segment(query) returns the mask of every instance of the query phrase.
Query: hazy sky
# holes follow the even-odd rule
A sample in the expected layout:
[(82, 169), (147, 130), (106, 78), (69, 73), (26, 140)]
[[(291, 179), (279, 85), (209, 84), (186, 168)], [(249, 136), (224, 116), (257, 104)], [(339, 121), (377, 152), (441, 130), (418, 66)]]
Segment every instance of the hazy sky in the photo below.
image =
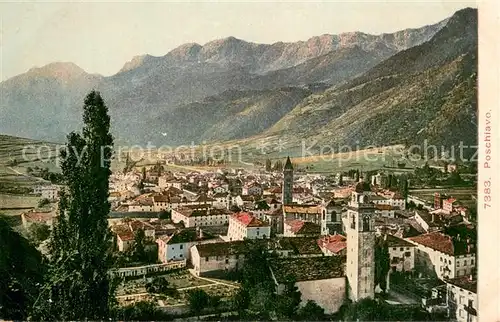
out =
[(435, 23), (451, 15), (463, 7), (476, 7), (475, 1), (463, 2), (450, 1), (434, 2), (425, 1), (397, 2), (393, 1), (377, 2), (371, 1), (357, 2), (345, 1), (285, 2), (250, 1), (240, 2), (141, 2), (122, 1), (96, 2), (89, 1), (74, 3), (60, 2), (0, 3), (0, 27), (1, 81), (19, 74), (35, 66), (39, 67), (54, 61), (72, 61), (88, 72), (111, 76), (135, 55), (148, 54), (159, 56), (186, 42), (196, 42), (203, 44), (214, 39), (232, 36), (249, 41), (264, 43), (304, 40), (317, 35), (356, 31), (378, 34)]

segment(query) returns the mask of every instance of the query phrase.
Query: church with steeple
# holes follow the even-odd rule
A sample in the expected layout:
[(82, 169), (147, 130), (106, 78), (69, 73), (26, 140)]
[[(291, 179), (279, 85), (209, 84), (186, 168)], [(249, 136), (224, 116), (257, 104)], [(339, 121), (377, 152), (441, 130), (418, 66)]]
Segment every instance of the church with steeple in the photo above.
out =
[(374, 224), (375, 206), (370, 200), (370, 185), (365, 182), (359, 182), (352, 193), (347, 209), (347, 215), (344, 219), (344, 228), (347, 238), (346, 242), (347, 246), (346, 273), (348, 284), (348, 295), (350, 300), (354, 301), (358, 301), (365, 298), (369, 298), (373, 299), (375, 294), (375, 231)]
[(291, 162), (290, 157), (287, 157), (285, 165), (283, 171), (283, 176), (282, 199), (282, 204), (285, 205), (291, 205), (293, 202), (293, 166)]

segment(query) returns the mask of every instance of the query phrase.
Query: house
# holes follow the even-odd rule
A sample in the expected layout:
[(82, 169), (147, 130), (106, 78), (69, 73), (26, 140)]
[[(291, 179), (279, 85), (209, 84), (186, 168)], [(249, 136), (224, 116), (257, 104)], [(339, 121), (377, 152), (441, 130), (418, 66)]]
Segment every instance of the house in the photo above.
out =
[(229, 223), (229, 217), (231, 212), (225, 209), (216, 209), (212, 208), (208, 205), (186, 205), (172, 210), (172, 222), (177, 223), (183, 222), (185, 227), (211, 226), (224, 225)]
[(315, 302), (324, 309), (326, 314), (336, 313), (344, 303), (346, 299), (347, 289), (345, 274), (345, 256), (326, 256), (322, 257), (300, 258), (280, 258), (271, 260), (270, 263), (271, 274), (276, 286), (277, 293), (282, 294), (291, 272), (295, 281), (295, 285), (301, 293), (301, 301), (300, 306), (304, 306), (310, 299)]
[(384, 237), (387, 244), (389, 254), (390, 262), (390, 266), (392, 271), (405, 272), (409, 272), (413, 271), (415, 264), (415, 245), (405, 240), (389, 234), (385, 234)]
[(112, 227), (112, 231), (115, 233), (116, 237), (118, 251), (123, 252), (125, 252), (131, 249), (135, 243), (134, 238), (134, 234), (130, 227), (126, 225), (116, 225)]
[(427, 274), (435, 273), (439, 279), (449, 278), (451, 279), (458, 277), (469, 275), (475, 272), (476, 262), (475, 246), (469, 238), (452, 237), (441, 232), (433, 232), (405, 239), (416, 246), (415, 265), (415, 269), (420, 272)]
[(162, 189), (173, 187), (174, 187), (177, 189), (182, 189), (182, 181), (179, 180), (171, 176), (162, 176), (158, 178), (158, 186)]
[(137, 220), (133, 220), (127, 223), (133, 233), (135, 234), (138, 230), (143, 230), (145, 235), (145, 238), (151, 241), (155, 240), (155, 227), (148, 222), (146, 221)]
[(186, 260), (190, 261), (190, 248), (194, 245), (202, 243), (210, 240), (215, 241), (219, 239), (205, 233), (200, 229), (187, 228), (177, 231), (170, 235), (164, 235), (158, 238), (156, 241), (158, 245), (158, 258), (160, 262), (165, 263), (178, 260)]
[(244, 262), (244, 254), (246, 250), (246, 245), (245, 241), (233, 241), (229, 242), (211, 243), (196, 245), (192, 246), (190, 250), (191, 256), (191, 261), (194, 268), (194, 271), (197, 276), (220, 276), (234, 270), (241, 268)]
[(56, 185), (49, 185), (47, 186), (41, 186), (41, 188), (39, 190), (42, 198), (45, 199), (52, 200), (50, 201), (56, 200), (60, 197), (59, 196), (60, 187)]
[(224, 209), (229, 209), (233, 202), (233, 198), (234, 198), (231, 194), (226, 192), (221, 192), (223, 193), (216, 193), (211, 196), (211, 198), (215, 200), (214, 204), (214, 207), (221, 209), (226, 208)]
[(55, 213), (51, 211), (49, 212), (41, 212), (33, 211), (34, 210), (27, 212), (21, 214), (22, 223), (24, 228), (27, 229), (34, 223), (41, 224), (45, 224), (51, 227), (53, 223), (55, 217)]
[(456, 201), (458, 201), (454, 198), (450, 198), (443, 200), (443, 205), (442, 209), (447, 213), (449, 213), (453, 212), (453, 209), (456, 204)]
[(439, 219), (439, 216), (436, 215), (436, 213), (431, 213), (425, 210), (416, 210), (413, 218), (419, 226), (421, 226), (425, 231), (426, 232), (435, 232), (441, 229), (443, 224)]
[(135, 235), (141, 228), (144, 232), (146, 241), (151, 241), (155, 240), (155, 230), (154, 226), (147, 222), (138, 220), (135, 220), (124, 223), (116, 224), (111, 227), (112, 232), (116, 235), (116, 239), (117, 243), (118, 251), (124, 252), (132, 248), (135, 243)]
[(446, 279), (445, 282), (447, 286), (447, 298), (448, 314), (451, 319), (460, 322), (476, 322), (478, 318), (477, 310), (478, 306), (477, 289), (477, 280), (471, 275), (467, 275), (452, 279)]
[(229, 224), (228, 235), (227, 237), (229, 241), (237, 240), (252, 239), (263, 239), (271, 237), (271, 229), (270, 225), (260, 220), (254, 216), (250, 213), (246, 212), (239, 212), (229, 217)]
[(307, 221), (299, 220), (289, 220), (285, 221), (284, 228), (284, 237), (316, 237), (321, 235), (321, 226), (315, 223)]
[(258, 196), (262, 195), (263, 190), (261, 186), (261, 185), (256, 182), (253, 182), (243, 186), (242, 191), (242, 195), (247, 195)]
[(153, 212), (154, 210), (154, 205), (153, 200), (149, 199), (139, 199), (129, 204), (128, 209), (129, 212)]
[(321, 229), (321, 235), (327, 235), (328, 233), (326, 224), (331, 221), (330, 215), (326, 211), (325, 207), (321, 205), (285, 205), (282, 207), (284, 220), (298, 220), (309, 221), (314, 223), (320, 225)]
[(375, 207), (375, 214), (377, 214), (383, 217), (390, 218), (395, 218), (395, 210), (400, 208), (398, 208), (388, 204), (376, 204)]
[(343, 256), (347, 254), (347, 244), (345, 236), (338, 234), (333, 235), (324, 236), (317, 240), (318, 244), (322, 251), (326, 256)]

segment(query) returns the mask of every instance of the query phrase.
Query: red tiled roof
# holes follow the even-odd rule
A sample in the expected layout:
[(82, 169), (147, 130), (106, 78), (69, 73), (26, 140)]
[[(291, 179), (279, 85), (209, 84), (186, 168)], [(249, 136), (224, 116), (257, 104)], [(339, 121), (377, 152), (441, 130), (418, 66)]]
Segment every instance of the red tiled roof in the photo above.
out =
[(430, 248), (452, 256), (457, 255), (465, 254), (467, 252), (465, 247), (455, 247), (452, 237), (444, 234), (440, 232), (433, 232), (409, 238), (409, 240)]
[(325, 248), (331, 252), (336, 253), (338, 253), (347, 247), (346, 237), (342, 235), (338, 234), (334, 235), (330, 236), (324, 237), (318, 240), (318, 244), (321, 248)]
[(285, 223), (290, 227), (290, 230), (295, 234), (318, 234), (318, 236), (321, 232), (321, 227), (318, 225), (314, 223), (306, 221), (300, 220), (290, 220)]
[(232, 217), (233, 218), (238, 221), (246, 227), (260, 227), (267, 226), (265, 223), (258, 219), (254, 217), (251, 213), (245, 212), (241, 212), (239, 213), (233, 214)]
[(54, 215), (52, 212), (28, 212), (23, 214), (25, 218), (26, 221), (31, 222), (44, 223), (53, 219)]
[(139, 230), (137, 229), (150, 230), (154, 230), (154, 227), (150, 224), (149, 223), (137, 220), (136, 220), (129, 223), (129, 227), (134, 231)]

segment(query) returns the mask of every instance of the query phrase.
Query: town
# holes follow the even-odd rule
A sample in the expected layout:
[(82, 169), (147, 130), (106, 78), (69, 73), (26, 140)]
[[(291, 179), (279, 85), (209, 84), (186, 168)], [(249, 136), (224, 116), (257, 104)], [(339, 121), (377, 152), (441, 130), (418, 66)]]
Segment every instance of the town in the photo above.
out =
[[(367, 299), (381, 298), (390, 305), (424, 311), (434, 318), (474, 322), (477, 316), (476, 267), (476, 210), (463, 204), (459, 199), (435, 192), (431, 201), (414, 195), (407, 182), (425, 182), (425, 171), (440, 174), (444, 184), (466, 172), (467, 167), (451, 163), (438, 167), (418, 167), (412, 175), (381, 169), (363, 173), (356, 169), (330, 175), (302, 172), (288, 159), (275, 161), (278, 167), (267, 166), (254, 169), (209, 167), (202, 171), (167, 170), (169, 162), (134, 168), (127, 167), (111, 174), (109, 200), (112, 206), (108, 222), (114, 237), (114, 250), (118, 265), (109, 272), (121, 280), (116, 297), (122, 306), (147, 302), (166, 312), (181, 316), (191, 313), (194, 304), (205, 315), (236, 312), (234, 300), (241, 286), (241, 275), (251, 248), (260, 245), (270, 254), (263, 266), (268, 264), (276, 294), (283, 292), (291, 275), (300, 296), (299, 307), (318, 307), (322, 318), (338, 314), (347, 303)], [(32, 210), (21, 214), (23, 225), (30, 232), (48, 231), (56, 215), (59, 186), (47, 184), (35, 188), (34, 193), (40, 195), (43, 204), (48, 204), (50, 210)], [(197, 304), (192, 290), (199, 290), (209, 298), (217, 298), (215, 304), (209, 301)], [(48, 234), (35, 233), (42, 248)]]

